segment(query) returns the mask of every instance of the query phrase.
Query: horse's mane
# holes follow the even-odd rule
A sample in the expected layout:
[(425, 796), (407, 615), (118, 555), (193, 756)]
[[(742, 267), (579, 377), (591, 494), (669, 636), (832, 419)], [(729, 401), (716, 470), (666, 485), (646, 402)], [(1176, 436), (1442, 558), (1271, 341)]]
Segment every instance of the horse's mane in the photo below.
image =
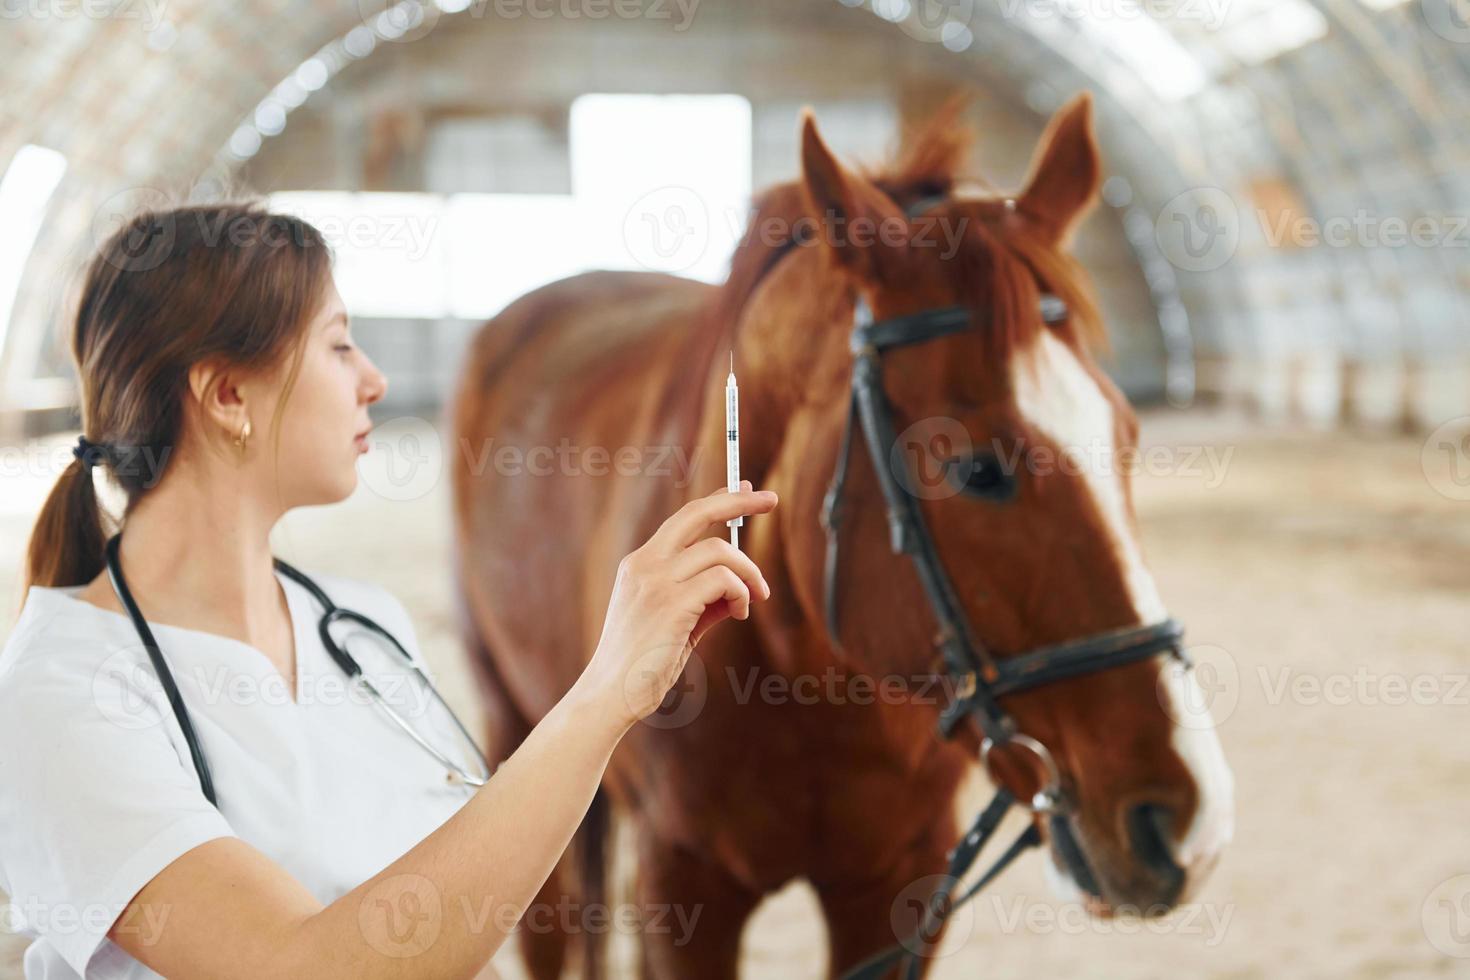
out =
[[(1038, 235), (1014, 224), (1002, 231), (995, 222), (972, 220), (964, 228), (963, 260), (984, 264), (983, 275), (965, 275), (966, 282), (992, 282), (996, 294), (983, 301), (994, 329), (987, 331), (986, 346), (1002, 356), (1044, 328), (1039, 317), (1021, 312), (1035, 309), (1038, 281), (1068, 304), (1073, 339), (1101, 346), (1106, 344), (1100, 317), (1083, 269), (1077, 262)], [(860, 173), (904, 209), (923, 199), (951, 196), (962, 179), (994, 195), (997, 213), (1004, 208), (1004, 197), (994, 192), (983, 178), (962, 175), (975, 132), (960, 118), (966, 106), (965, 99), (953, 99), (928, 121), (910, 130), (894, 160), (878, 166), (858, 168)], [(772, 185), (754, 197), (748, 226), (731, 259), (730, 272), (718, 298), (716, 322), (730, 330), (765, 276), (790, 250), (815, 244), (771, 236), (771, 229), (793, 229), (817, 215), (800, 180)]]

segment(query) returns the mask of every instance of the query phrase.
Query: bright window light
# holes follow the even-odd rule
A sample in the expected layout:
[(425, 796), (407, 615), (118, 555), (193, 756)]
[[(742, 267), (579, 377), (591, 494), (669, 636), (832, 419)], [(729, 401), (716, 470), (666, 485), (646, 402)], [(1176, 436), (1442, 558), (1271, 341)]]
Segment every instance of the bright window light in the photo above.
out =
[(492, 316), (526, 291), (599, 265), (578, 233), (578, 214), (573, 198), (563, 195), (514, 195), (458, 194), (449, 196), (445, 224), (445, 257), (448, 263), (449, 314), (474, 320)]
[(1361, 0), (1364, 6), (1376, 10), (1383, 10), (1401, 6), (1410, 0)]
[(405, 193), (285, 192), (270, 196), (270, 207), (299, 216), (318, 226), (335, 254), (334, 278), (350, 314), (377, 317), (440, 317), (448, 314), (449, 288), (444, 230), (445, 200), (442, 195)]
[(628, 95), (594, 94), (578, 97), (571, 106), (570, 126), (572, 189), (584, 223), (580, 228), (597, 260), (607, 268), (664, 270), (709, 282), (720, 281), (743, 226), (751, 188), (751, 108), (748, 100), (738, 95)]
[(1203, 67), (1175, 37), (1148, 14), (1126, 17), (1091, 15), (1085, 19), (1088, 31), (1106, 42), (1117, 57), (1123, 61), (1165, 101), (1175, 101), (1190, 97), (1203, 89), (1209, 81)]
[(723, 280), (729, 256), (741, 235), (751, 187), (751, 115), (749, 101), (737, 96), (595, 96), (580, 97), (572, 106), (570, 146), (573, 194), (415, 194), (295, 191), (271, 195), (271, 207), (304, 217), (320, 227), (335, 253), (335, 282), (353, 316), (484, 319), (527, 291), (557, 279), (592, 269), (632, 269), (670, 272), (710, 282)]
[(1233, 7), (1228, 23), (1221, 33), (1220, 42), (1237, 60), (1247, 64), (1258, 64), (1305, 45), (1325, 35), (1328, 29), (1326, 18), (1307, 0), (1244, 0)]
[(0, 353), (3, 353), (24, 269), (39, 232), (50, 200), (65, 172), (68, 162), (60, 152), (28, 143), (17, 151), (0, 182)]

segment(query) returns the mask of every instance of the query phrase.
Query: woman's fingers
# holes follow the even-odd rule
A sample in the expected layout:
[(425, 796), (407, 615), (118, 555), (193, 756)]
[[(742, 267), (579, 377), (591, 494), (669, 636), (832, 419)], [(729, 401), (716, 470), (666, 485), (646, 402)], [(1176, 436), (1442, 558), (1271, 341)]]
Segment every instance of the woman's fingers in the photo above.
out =
[[(776, 506), (778, 498), (773, 491), (742, 490), (734, 493), (722, 489), (709, 495), (688, 502), (665, 521), (649, 541), (666, 554), (685, 549), (706, 535), (711, 526), (739, 517), (769, 512)], [(742, 487), (749, 487), (749, 481), (742, 481)]]
[(699, 573), (683, 584), (690, 596), (707, 607), (722, 600), (729, 602), (732, 617), (744, 620), (749, 616), (750, 594), (745, 582), (727, 566), (719, 565)]
[(684, 581), (712, 566), (727, 566), (742, 579), (753, 596), (769, 598), (770, 589), (759, 569), (751, 558), (723, 538), (705, 537), (676, 556), (671, 567), (674, 581)]

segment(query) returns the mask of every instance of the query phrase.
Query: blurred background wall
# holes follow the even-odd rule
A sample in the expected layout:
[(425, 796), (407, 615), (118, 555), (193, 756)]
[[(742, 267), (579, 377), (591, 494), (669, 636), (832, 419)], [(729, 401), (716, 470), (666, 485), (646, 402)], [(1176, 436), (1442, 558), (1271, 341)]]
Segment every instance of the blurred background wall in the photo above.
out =
[[(0, 422), (11, 435), (64, 425), (72, 388), (58, 330), (68, 273), (118, 216), (154, 198), (207, 199), (228, 191), (313, 192), (296, 204), (338, 217), (355, 277), (346, 292), (372, 352), (394, 369), (398, 405), (435, 402), (471, 325), (535, 282), (590, 265), (668, 268), (716, 279), (746, 192), (795, 173), (796, 112), (810, 104), (835, 146), (851, 159), (877, 161), (892, 147), (900, 121), (922, 115), (958, 87), (976, 92), (977, 169), (1003, 187), (1016, 185), (1044, 117), (1079, 88), (1096, 93), (1109, 174), (1104, 211), (1088, 224), (1081, 248), (1104, 297), (1117, 348), (1112, 370), (1135, 398), (1239, 404), (1268, 417), (1363, 428), (1427, 427), (1470, 409), (1470, 331), (1465, 330), (1470, 251), (1466, 24), (1454, 0), (810, 0), (500, 0), (340, 4), (289, 2), (214, 5), (178, 0), (125, 0), (108, 17), (68, 16), (64, 0), (33, 0), (39, 15), (6, 16), (0, 161), (10, 160), (0, 191)], [(667, 232), (691, 231), (706, 242), (698, 264), (637, 239), (641, 228), (613, 234), (634, 206)], [(614, 137), (619, 111), (650, 118), (654, 95), (725, 97), (669, 111), (640, 141)], [(653, 194), (681, 175), (708, 213)], [(505, 229), (549, 224), (544, 240), (507, 248)], [(585, 96), (645, 96), (637, 109)], [(399, 234), (416, 218), (422, 242)]]

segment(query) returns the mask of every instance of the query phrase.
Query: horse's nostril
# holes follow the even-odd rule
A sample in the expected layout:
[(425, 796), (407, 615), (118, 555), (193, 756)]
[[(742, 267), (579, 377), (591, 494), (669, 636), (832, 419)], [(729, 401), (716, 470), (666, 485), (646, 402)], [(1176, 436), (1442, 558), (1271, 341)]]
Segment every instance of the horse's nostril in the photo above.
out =
[(1173, 816), (1169, 808), (1156, 804), (1141, 804), (1130, 810), (1127, 817), (1127, 828), (1131, 845), (1138, 859), (1161, 880), (1170, 903), (1179, 895), (1184, 883), (1184, 870), (1174, 861), (1173, 844)]

